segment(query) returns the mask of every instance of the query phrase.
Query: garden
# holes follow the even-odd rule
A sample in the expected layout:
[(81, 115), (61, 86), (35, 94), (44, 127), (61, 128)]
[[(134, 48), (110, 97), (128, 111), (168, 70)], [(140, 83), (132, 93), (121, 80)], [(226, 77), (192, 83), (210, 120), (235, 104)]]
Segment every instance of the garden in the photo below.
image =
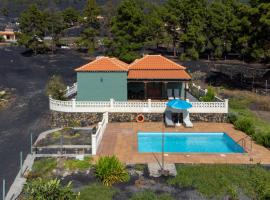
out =
[(101, 199), (104, 200), (116, 199), (123, 200), (129, 199), (134, 200), (149, 200), (200, 199), (266, 199), (270, 198), (270, 172), (265, 168), (259, 165), (184, 165), (180, 164), (176, 165), (178, 173), (176, 177), (171, 177), (165, 176), (157, 178), (150, 177), (148, 172), (147, 165), (143, 164), (127, 165), (122, 164), (116, 156), (104, 156), (95, 161), (90, 157), (85, 157), (83, 161), (70, 158), (40, 158), (36, 160), (30, 172), (26, 176), (27, 180), (20, 198), (22, 200), (26, 199), (31, 200), (37, 199), (44, 200), (64, 199), (97, 200)]

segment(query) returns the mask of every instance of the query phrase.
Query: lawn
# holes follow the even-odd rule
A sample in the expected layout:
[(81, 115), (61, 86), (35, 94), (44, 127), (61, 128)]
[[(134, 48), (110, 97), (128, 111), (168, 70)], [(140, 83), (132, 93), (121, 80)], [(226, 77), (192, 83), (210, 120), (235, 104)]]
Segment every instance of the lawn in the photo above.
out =
[(56, 178), (60, 179), (62, 185), (67, 185), (71, 180), (74, 191), (80, 192), (80, 200), (90, 200), (98, 199), (109, 200), (113, 199), (148, 200), (161, 200), (194, 199), (198, 200), (213, 199), (225, 199), (230, 197), (232, 199), (265, 199), (270, 198), (270, 172), (264, 168), (258, 165), (251, 166), (245, 165), (177, 165), (178, 176), (174, 177), (151, 178), (148, 174), (146, 165), (129, 165), (125, 168), (131, 178), (126, 182), (117, 183), (110, 186), (103, 185), (96, 175), (95, 171), (96, 166), (90, 157), (86, 157), (85, 161), (80, 161), (72, 159), (68, 159), (42, 158), (36, 161), (33, 166), (33, 170), (28, 177), (28, 182), (39, 177), (47, 180)]
[(233, 199), (239, 199), (239, 197), (245, 195), (252, 199), (270, 199), (270, 172), (259, 166), (251, 166), (229, 165), (178, 165), (177, 168), (178, 175), (174, 178), (169, 179), (168, 182), (169, 184), (176, 185), (180, 187), (191, 187), (195, 188), (203, 195), (208, 198), (221, 198), (227, 196)]

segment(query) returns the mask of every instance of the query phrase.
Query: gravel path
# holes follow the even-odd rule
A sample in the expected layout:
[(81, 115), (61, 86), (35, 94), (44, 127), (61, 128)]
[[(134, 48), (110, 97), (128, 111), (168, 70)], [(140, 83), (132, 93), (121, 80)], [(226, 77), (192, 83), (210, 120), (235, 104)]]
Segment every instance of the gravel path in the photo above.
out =
[[(11, 88), (15, 88), (15, 92), (16, 100), (9, 108), (0, 112), (0, 186), (2, 187), (2, 179), (6, 178), (6, 188), (9, 188), (19, 169), (19, 152), (23, 150), (25, 156), (30, 150), (30, 134), (32, 131), (35, 139), (39, 133), (49, 128), (48, 107), (48, 100), (44, 93), (44, 88), (49, 77), (54, 74), (60, 74), (68, 84), (72, 83), (75, 79), (75, 73), (73, 69), (87, 62), (79, 53), (68, 50), (57, 52), (57, 55), (41, 55), (28, 57), (22, 55), (23, 49), (16, 47), (8, 48), (0, 48), (0, 86)], [(0, 191), (0, 196), (2, 196), (2, 189)]]

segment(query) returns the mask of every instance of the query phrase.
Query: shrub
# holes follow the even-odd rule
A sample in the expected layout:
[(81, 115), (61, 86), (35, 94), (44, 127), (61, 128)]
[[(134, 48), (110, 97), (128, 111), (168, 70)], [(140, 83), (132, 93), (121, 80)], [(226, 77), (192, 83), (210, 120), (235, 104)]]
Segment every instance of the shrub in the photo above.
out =
[(270, 132), (256, 131), (256, 132), (253, 136), (253, 138), (257, 143), (269, 148), (270, 146)]
[(116, 156), (104, 156), (106, 157), (102, 157), (97, 161), (95, 170), (96, 174), (97, 177), (101, 180), (104, 185), (109, 186), (113, 185), (115, 183), (121, 182), (125, 182), (129, 180), (129, 176), (127, 171), (126, 171), (125, 167), (119, 160)]
[(78, 195), (72, 191), (71, 185), (71, 181), (67, 186), (61, 186), (60, 181), (61, 180), (56, 179), (47, 181), (40, 178), (39, 178), (35, 180), (27, 183), (26, 184), (23, 191), (23, 196), (28, 200), (73, 200), (78, 199)]
[(55, 158), (43, 158), (43, 159), (35, 161), (31, 171), (28, 176), (30, 176), (27, 178), (31, 179), (38, 178), (38, 177), (45, 178), (50, 178), (52, 175), (52, 171), (57, 167), (57, 163)]
[(248, 134), (249, 135), (253, 135), (255, 133), (255, 129), (254, 126), (253, 121), (247, 118), (241, 117), (240, 118), (236, 120), (234, 124), (237, 129), (242, 131)]
[(64, 98), (66, 86), (65, 85), (62, 78), (59, 76), (57, 76), (53, 75), (49, 80), (46, 86), (46, 93), (49, 97), (49, 95), (53, 96), (51, 97), (58, 100), (65, 100), (65, 96)]
[(228, 118), (229, 122), (233, 124), (237, 121), (238, 117), (239, 116), (235, 113), (232, 112), (228, 114)]
[(205, 96), (201, 97), (200, 100), (206, 102), (210, 102), (215, 100), (215, 92), (213, 87), (209, 86), (207, 90), (207, 94), (206, 92)]

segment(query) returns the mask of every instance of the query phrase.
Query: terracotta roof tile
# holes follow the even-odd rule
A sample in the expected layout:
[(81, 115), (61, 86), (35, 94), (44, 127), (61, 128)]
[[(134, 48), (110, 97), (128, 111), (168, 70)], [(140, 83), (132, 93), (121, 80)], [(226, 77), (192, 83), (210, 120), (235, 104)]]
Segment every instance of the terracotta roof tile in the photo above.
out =
[(191, 78), (189, 74), (184, 70), (130, 70), (128, 74), (128, 79), (181, 79), (190, 80)]
[(78, 68), (75, 70), (79, 72), (84, 71), (128, 71), (128, 65), (121, 61), (116, 58), (102, 57), (97, 57), (95, 60), (83, 66)]
[(160, 55), (147, 55), (143, 57), (143, 58), (135, 60), (134, 62), (129, 65), (129, 69), (146, 69), (150, 70), (157, 69), (166, 69), (170, 70), (175, 69), (184, 69), (186, 68)]

